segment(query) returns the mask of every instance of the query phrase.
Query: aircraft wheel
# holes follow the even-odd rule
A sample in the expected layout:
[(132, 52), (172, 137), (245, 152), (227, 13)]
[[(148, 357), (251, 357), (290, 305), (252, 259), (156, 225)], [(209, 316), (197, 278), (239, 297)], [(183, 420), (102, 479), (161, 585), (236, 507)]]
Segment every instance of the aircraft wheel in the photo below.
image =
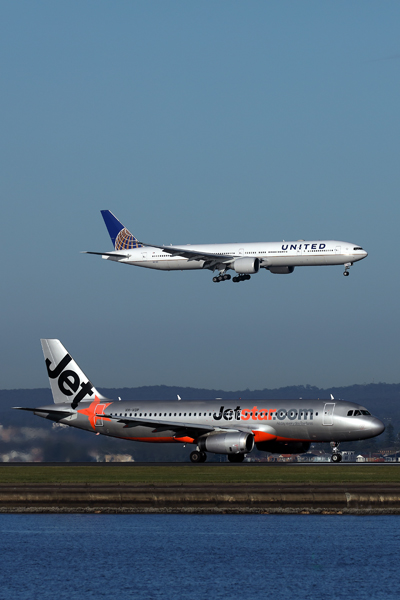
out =
[(213, 282), (218, 282), (219, 281), (218, 277), (213, 277)]
[(191, 462), (196, 463), (202, 462), (201, 457), (201, 455), (202, 453), (198, 451), (194, 451), (190, 454), (190, 458)]
[(343, 274), (345, 276), (349, 276), (349, 272), (348, 271), (344, 271)]
[(251, 278), (251, 276), (249, 275), (245, 275), (244, 278), (246, 280), (250, 280)]
[(244, 454), (229, 454), (228, 457), (229, 462), (235, 463), (239, 463), (243, 462), (244, 458)]
[(337, 463), (335, 462), (340, 462), (342, 458), (340, 454), (338, 453), (333, 453), (331, 457), (331, 461)]
[(232, 278), (232, 281), (236, 283), (237, 282), (239, 281), (238, 276), (237, 278), (236, 276)]
[(229, 280), (231, 279), (231, 275), (230, 274), (226, 274), (224, 277), (225, 280)]
[(206, 462), (207, 458), (207, 456), (206, 452), (202, 452), (200, 453), (201, 457), (200, 462)]

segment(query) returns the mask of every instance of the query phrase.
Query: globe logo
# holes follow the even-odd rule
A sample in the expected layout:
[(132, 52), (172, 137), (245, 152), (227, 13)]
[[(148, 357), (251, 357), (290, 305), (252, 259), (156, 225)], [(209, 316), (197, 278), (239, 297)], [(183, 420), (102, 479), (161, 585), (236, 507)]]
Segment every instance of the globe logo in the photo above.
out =
[(133, 235), (125, 228), (119, 232), (116, 238), (115, 243), (115, 249), (117, 250), (137, 248), (141, 246)]

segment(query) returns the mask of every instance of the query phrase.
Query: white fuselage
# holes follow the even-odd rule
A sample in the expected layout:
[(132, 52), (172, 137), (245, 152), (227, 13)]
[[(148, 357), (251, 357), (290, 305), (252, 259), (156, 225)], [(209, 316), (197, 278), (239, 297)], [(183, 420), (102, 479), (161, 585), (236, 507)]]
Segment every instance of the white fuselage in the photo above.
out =
[[(367, 252), (355, 244), (348, 242), (333, 240), (308, 241), (300, 240), (296, 241), (212, 244), (176, 246), (171, 247), (175, 251), (179, 249), (202, 254), (219, 255), (221, 259), (221, 265), (225, 265), (234, 258), (259, 258), (261, 268), (284, 267), (338, 265), (351, 264), (366, 257)], [(163, 249), (149, 246), (125, 250), (123, 258), (120, 251), (111, 252), (102, 258), (142, 267), (163, 270), (192, 270), (206, 268), (208, 262), (205, 258), (201, 260), (168, 254), (168, 246)]]

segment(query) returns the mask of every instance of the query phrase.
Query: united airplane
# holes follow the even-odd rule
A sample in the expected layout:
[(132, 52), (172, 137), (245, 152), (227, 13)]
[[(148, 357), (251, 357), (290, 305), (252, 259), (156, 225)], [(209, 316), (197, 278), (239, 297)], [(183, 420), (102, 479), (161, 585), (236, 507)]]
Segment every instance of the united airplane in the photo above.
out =
[(248, 280), (262, 268), (276, 274), (292, 274), (295, 267), (308, 266), (345, 265), (343, 275), (348, 276), (350, 267), (367, 256), (367, 252), (357, 244), (333, 240), (325, 240), (242, 243), (236, 243), (169, 246), (149, 244), (138, 241), (128, 229), (108, 210), (101, 211), (115, 250), (108, 252), (83, 252), (102, 256), (105, 259), (125, 264), (160, 270), (191, 270), (206, 269), (220, 273), (212, 278), (214, 282), (230, 280), (232, 276), (226, 271), (231, 270), (237, 274), (231, 279), (234, 283)]
[(189, 456), (193, 463), (204, 462), (207, 457), (207, 452), (227, 455), (229, 462), (242, 462), (245, 456), (255, 447), (259, 450), (272, 453), (296, 454), (306, 452), (312, 443), (329, 442), (332, 446), (332, 462), (340, 462), (342, 457), (339, 451), (339, 442), (360, 440), (374, 437), (384, 432), (384, 425), (363, 406), (349, 402), (329, 400), (262, 400), (251, 402), (247, 400), (167, 401), (115, 401), (102, 396), (78, 366), (58, 339), (45, 339), (41, 341), (54, 404), (35, 408), (15, 407), (20, 410), (32, 411), (35, 415), (60, 423), (95, 433), (127, 440), (156, 443), (171, 443), (192, 444), (195, 448)]

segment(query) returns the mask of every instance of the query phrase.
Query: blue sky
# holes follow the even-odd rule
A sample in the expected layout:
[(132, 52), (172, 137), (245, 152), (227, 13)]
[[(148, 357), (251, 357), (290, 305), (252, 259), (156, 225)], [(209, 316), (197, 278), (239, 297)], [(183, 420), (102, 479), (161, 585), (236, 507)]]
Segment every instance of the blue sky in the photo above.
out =
[[(324, 387), (373, 382), (399, 383), (399, 298), (398, 233), (400, 217), (399, 121), (400, 4), (395, 2), (240, 1), (64, 2), (4, 2), (0, 6), (0, 72), (1, 82), (0, 191), (2, 214), (0, 389), (48, 387), (38, 338), (59, 337), (96, 386), (178, 385), (232, 390), (307, 384)], [(212, 284), (210, 272), (165, 273), (113, 264), (79, 251), (112, 249), (99, 211), (108, 208), (139, 238), (151, 243), (200, 243), (328, 238), (355, 242), (370, 252), (368, 258), (353, 267), (349, 278), (342, 277), (342, 267), (298, 269), (290, 276), (275, 276), (263, 270), (249, 282)]]

